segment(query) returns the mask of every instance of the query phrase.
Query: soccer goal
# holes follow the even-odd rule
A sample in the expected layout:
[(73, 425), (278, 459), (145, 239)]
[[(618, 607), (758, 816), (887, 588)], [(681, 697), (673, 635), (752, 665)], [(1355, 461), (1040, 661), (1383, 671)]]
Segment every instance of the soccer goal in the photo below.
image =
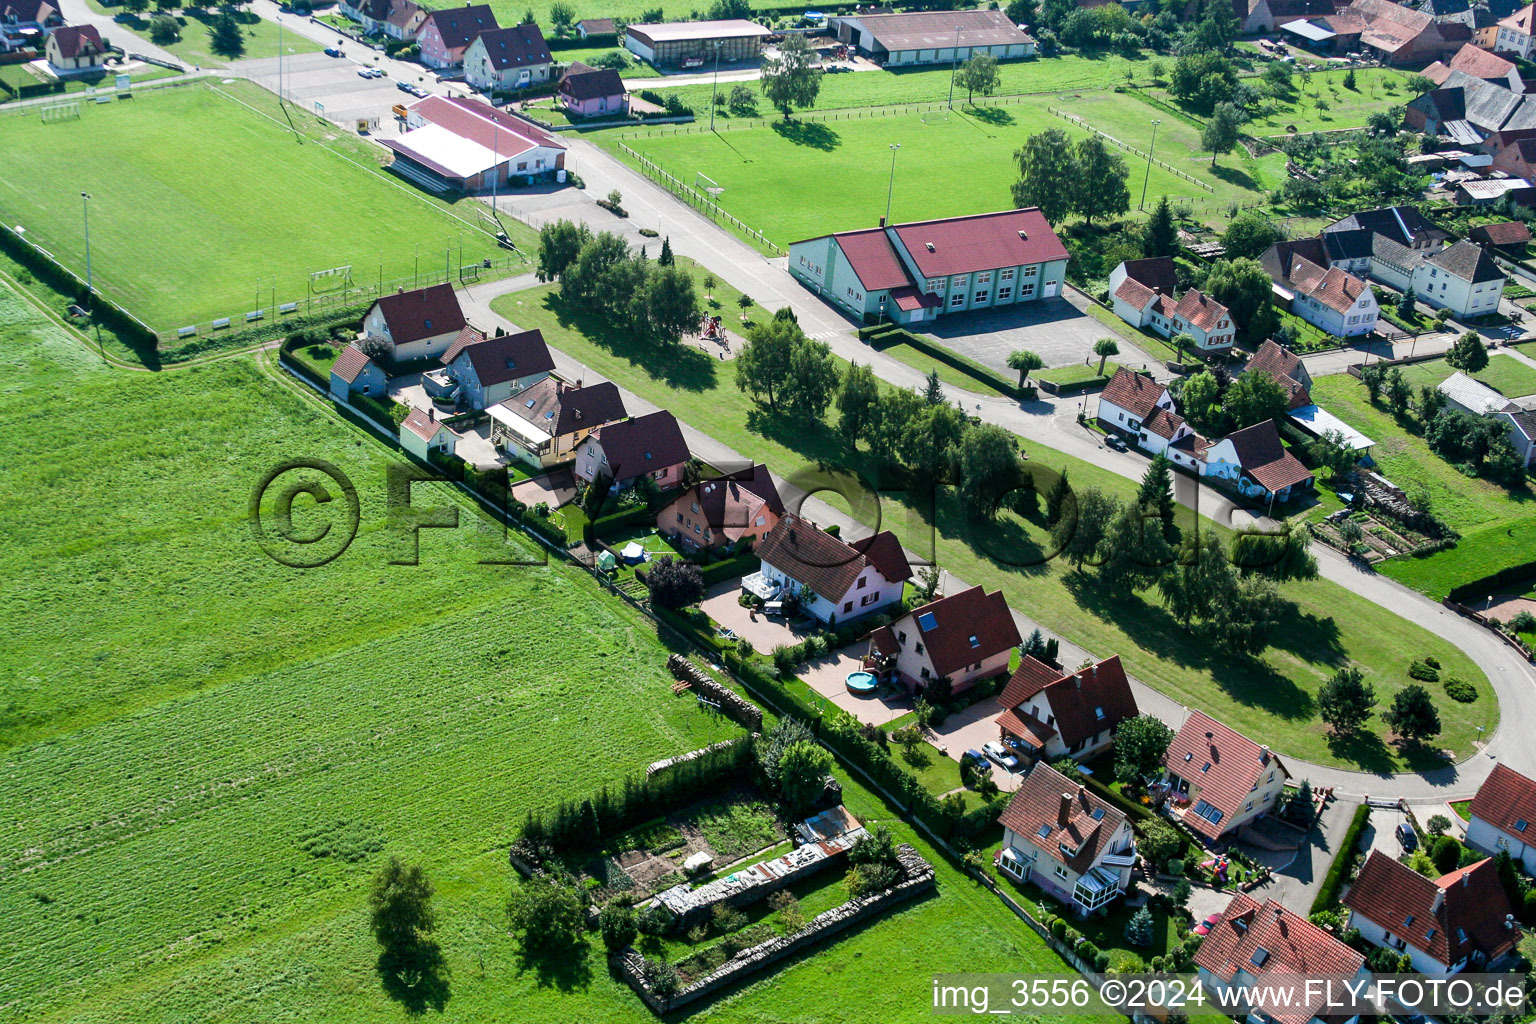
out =
[(701, 172), (696, 172), (695, 188), (701, 188), (713, 198), (718, 200), (719, 195), (725, 191), (724, 187), (719, 185), (713, 179)]
[(63, 103), (45, 105), (40, 108), (41, 123), (47, 124), (77, 119), (81, 117), (79, 101), (72, 101)]
[(924, 111), (920, 115), (920, 119), (923, 124), (946, 123), (950, 120), (950, 111), (946, 108), (941, 108), (937, 110)]
[(353, 284), (351, 264), (339, 267), (311, 272), (309, 276), (309, 290), (311, 296), (328, 294), (349, 289)]

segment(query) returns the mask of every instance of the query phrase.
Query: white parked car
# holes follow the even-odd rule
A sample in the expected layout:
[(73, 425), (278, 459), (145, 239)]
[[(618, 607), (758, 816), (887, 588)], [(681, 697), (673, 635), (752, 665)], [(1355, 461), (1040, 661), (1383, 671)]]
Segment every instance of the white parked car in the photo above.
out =
[(998, 741), (991, 741), (984, 744), (983, 751), (989, 759), (1010, 773), (1016, 773), (1020, 764), (1019, 759), (1011, 753)]

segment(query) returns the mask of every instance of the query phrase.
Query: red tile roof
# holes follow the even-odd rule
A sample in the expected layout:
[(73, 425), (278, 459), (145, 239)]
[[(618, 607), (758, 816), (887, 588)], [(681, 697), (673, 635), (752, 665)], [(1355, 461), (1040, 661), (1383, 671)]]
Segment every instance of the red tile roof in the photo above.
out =
[(934, 308), (942, 306), (942, 300), (938, 295), (920, 290), (910, 284), (892, 289), (890, 293), (898, 308), (904, 311), (911, 311), (924, 308)]
[(611, 382), (602, 382), (586, 387), (577, 387), (552, 376), (541, 379), (501, 404), (511, 412), (555, 437), (593, 429), (626, 418), (627, 414), (619, 390)]
[(1149, 302), (1156, 296), (1157, 292), (1131, 277), (1126, 277), (1115, 291), (1115, 297), (1130, 304), (1135, 309), (1144, 310)]
[(466, 46), (483, 31), (497, 28), (498, 24), (489, 5), (466, 5), (430, 11), (423, 26), (435, 25), (447, 48), (458, 49)]
[(928, 660), (939, 676), (950, 676), (960, 673), (972, 665), (1018, 645), (1021, 639), (1004, 595), (1000, 591), (988, 595), (979, 585), (913, 609), (902, 621), (911, 620), (919, 641), (925, 644)]
[(427, 121), (493, 151), (502, 161), (539, 147), (561, 150), (567, 149), (565, 143), (531, 122), (497, 109), (480, 99), (467, 97), (447, 97), (432, 95), (412, 105), (409, 109)]
[(1206, 296), (1197, 289), (1191, 288), (1180, 298), (1174, 312), (1177, 317), (1207, 333), (1217, 329), (1218, 323), (1225, 319), (1229, 328), (1231, 324), (1229, 311), (1224, 305)]
[(354, 345), (348, 345), (337, 358), (333, 364), (331, 370), (332, 375), (337, 377), (349, 384), (353, 383), (373, 362), (369, 357)]
[(1171, 257), (1153, 257), (1135, 260), (1128, 260), (1123, 263), (1128, 280), (1134, 280), (1151, 290), (1171, 295), (1177, 290), (1177, 281), (1175, 263)]
[(1478, 242), (1483, 242), (1497, 246), (1517, 245), (1529, 242), (1532, 236), (1528, 227), (1521, 222), (1512, 221), (1485, 225), (1473, 228), (1469, 232), (1469, 239)]
[(1172, 440), (1177, 431), (1186, 425), (1186, 421), (1176, 413), (1164, 408), (1159, 407), (1143, 420), (1142, 427), (1150, 433), (1155, 434), (1167, 440)]
[(828, 601), (841, 601), (866, 567), (873, 566), (887, 581), (898, 582), (911, 578), (911, 569), (894, 535), (886, 530), (855, 547), (820, 529), (814, 523), (794, 515), (786, 515), (779, 524), (758, 542), (757, 553), (762, 560), (797, 580)]
[(1224, 833), (1226, 825), (1240, 810), (1260, 778), (1273, 767), (1284, 769), (1277, 756), (1258, 744), (1196, 709), (1177, 732), (1164, 757), (1163, 764), (1170, 773), (1191, 782), (1199, 791), (1197, 797), (1221, 812), (1221, 821), (1215, 823), (1195, 813), (1184, 814), (1184, 822), (1214, 840)]
[(494, 28), (479, 32), (476, 38), (485, 49), (491, 66), (498, 71), (516, 67), (531, 67), (549, 64), (552, 60), (551, 53), (538, 25), (533, 23), (524, 23), (508, 28)]
[[(1244, 892), (1233, 896), (1221, 918), (1195, 954), (1195, 963), (1229, 984), (1240, 972), (1259, 982), (1252, 994), (1259, 995), (1266, 990), (1261, 981), (1268, 975), (1352, 979), (1359, 973), (1365, 961), (1361, 955), (1296, 912), (1270, 898), (1261, 904)], [(1272, 1004), (1260, 1004), (1256, 1007), (1281, 1024), (1305, 1024), (1326, 1011), (1324, 994), (1319, 990), (1315, 1004), (1297, 1005), (1301, 1000), (1285, 1000)]]
[(98, 29), (92, 24), (73, 26), (64, 26), (53, 30), (50, 37), (57, 45), (61, 57), (68, 58), (105, 53), (104, 48)]
[(1101, 393), (1101, 400), (1106, 400), (1143, 420), (1148, 417), (1168, 390), (1165, 386), (1156, 382), (1149, 376), (1145, 376), (1122, 366), (1114, 374)]
[(1311, 478), (1313, 473), (1286, 450), (1281, 442), (1273, 420), (1261, 422), (1228, 435), (1227, 440), (1231, 441), (1243, 472), (1271, 492), (1277, 492), (1285, 487), (1300, 484)]
[(837, 234), (834, 238), (867, 291), (876, 291), (912, 285), (909, 275), (883, 229), (876, 228)]
[[(1301, 380), (1307, 375), (1299, 356), (1271, 340), (1266, 340), (1247, 365), (1245, 372), (1260, 372), (1270, 376), (1285, 389), (1289, 397), (1288, 408), (1294, 409), (1311, 404), (1309, 389)], [(1292, 261), (1293, 267), (1304, 261), (1299, 257)]]
[(1068, 252), (1037, 207), (986, 214), (896, 225), (894, 229), (923, 278), (936, 278), (982, 270), (1068, 259)]
[[(1043, 692), (1054, 718), (1054, 728), (1069, 747), (1114, 727), (1122, 720), (1136, 716), (1138, 709), (1119, 656), (1113, 656), (1086, 669), (1065, 675), (1055, 672), (1032, 658), (1023, 659), (998, 701), (1011, 711), (1030, 701), (1038, 693)], [(1053, 678), (1036, 686), (1043, 676), (1042, 668)]]
[(1536, 10), (1536, 5), (1529, 5), (1514, 14), (1498, 22), (1498, 26), (1513, 29), (1528, 35), (1536, 34)]
[(397, 346), (426, 338), (461, 330), (466, 324), (455, 290), (451, 285), (444, 283), (408, 292), (402, 291), (381, 297), (375, 304), (380, 310), (389, 330), (390, 340)]
[(1449, 71), (1460, 71), (1473, 77), (1483, 79), (1506, 78), (1515, 67), (1512, 62), (1489, 51), (1469, 43), (1460, 48), (1448, 65)]
[(493, 338), (486, 338), (471, 330), (463, 332), (441, 359), (445, 365), (453, 362), (461, 355), (465, 355), (481, 386), (486, 387), (537, 374), (546, 373), (554, 369), (554, 361), (540, 331), (536, 329)]
[(616, 483), (686, 463), (692, 455), (674, 415), (665, 410), (659, 410), (649, 414), (604, 426), (593, 435), (607, 460), (608, 469)]
[[(998, 821), (1018, 836), (1080, 874), (1095, 865), (1124, 821), (1124, 813), (1072, 781), (1047, 764), (1038, 764), (1026, 776), (999, 817)], [(1066, 821), (1062, 821), (1064, 803)]]
[(1529, 837), (1526, 841), (1536, 840), (1536, 782), (1499, 762), (1479, 789), (1470, 806), (1470, 815), (1486, 822), (1498, 830), (1515, 837)]
[[(714, 533), (721, 534), (727, 542), (735, 541), (754, 526), (757, 517), (769, 512), (768, 524), (772, 524), (784, 511), (784, 506), (767, 466), (756, 464), (747, 470), (705, 480), (683, 494), (659, 517), (662, 522), (677, 520), (667, 512), (680, 511), (700, 518)], [(691, 511), (695, 505), (698, 509), (697, 514)]]
[(1449, 967), (1479, 951), (1492, 961), (1515, 947), (1522, 936), (1518, 927), (1504, 927), (1512, 910), (1491, 857), (1432, 880), (1379, 851), (1372, 851), (1342, 902), (1351, 910)]
[(451, 429), (428, 413), (414, 408), (403, 422), (403, 426), (423, 439), (430, 442), (440, 430), (447, 430), (452, 433)]
[(1045, 724), (1033, 715), (1021, 714), (1012, 708), (997, 716), (996, 723), (1006, 732), (1030, 744), (1037, 750), (1043, 750), (1049, 739), (1056, 734), (1056, 730)]

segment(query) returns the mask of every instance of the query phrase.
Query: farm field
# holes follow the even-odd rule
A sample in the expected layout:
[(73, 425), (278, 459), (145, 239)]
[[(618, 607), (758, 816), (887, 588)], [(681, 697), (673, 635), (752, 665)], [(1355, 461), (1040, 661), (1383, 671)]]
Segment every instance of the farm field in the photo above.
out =
[[(482, 228), (481, 204), (469, 200), (456, 209), (407, 188), (379, 168), (376, 150), (353, 139), (320, 144), (315, 118), (293, 112), (300, 135), (202, 84), (143, 93), (130, 102), (83, 106), (80, 119), (45, 125), (30, 115), (0, 122), (0, 146), (6, 153), (8, 174), (0, 184), (0, 212), (8, 225), (23, 225), (29, 238), (84, 276), (80, 191), (89, 191), (94, 285), (159, 331), (248, 311), (308, 297), (310, 272), (351, 265), (356, 286), (411, 278), (419, 264), (424, 273), (441, 272), (445, 259), (468, 264), (506, 255)], [(226, 91), (274, 116), (283, 116), (273, 95), (248, 84), (235, 83)], [(518, 241), (531, 237), (531, 230), (516, 226)]]
[[(1492, 729), (1499, 713), (1485, 678), (1463, 654), (1426, 630), (1350, 596), (1343, 588), (1326, 581), (1286, 584), (1280, 591), (1295, 603), (1295, 613), (1276, 630), (1276, 645), (1254, 662), (1220, 658), (1173, 621), (1152, 593), (1127, 602), (1107, 599), (1083, 576), (1056, 560), (1033, 566), (1017, 566), (1051, 547), (1040, 524), (1008, 515), (978, 531), (964, 516), (952, 496), (941, 496), (933, 521), (895, 496), (883, 496), (882, 524), (897, 532), (907, 546), (971, 583), (1004, 590), (1011, 605), (1100, 657), (1120, 653), (1129, 672), (1189, 705), (1197, 706), (1250, 735), (1265, 735), (1280, 752), (1320, 762), (1355, 765), (1370, 771), (1402, 769), (1404, 758), (1376, 732), (1347, 747), (1331, 747), (1316, 716), (1313, 694), (1344, 660), (1356, 662), (1367, 672), (1384, 704), (1406, 683), (1409, 658), (1428, 654), (1439, 658), (1449, 674), (1475, 681), (1483, 698), (1474, 704), (1441, 707), (1446, 729), (1439, 742), (1465, 756), (1471, 752), (1477, 725)], [(768, 414), (735, 388), (734, 366), (682, 347), (659, 352), (639, 348), (586, 315), (563, 305), (554, 286), (542, 286), (498, 298), (492, 307), (522, 328), (540, 328), (549, 343), (651, 402), (665, 403), (680, 419), (783, 473), (808, 464), (861, 465), (864, 456), (850, 451), (834, 426)], [(1134, 494), (1136, 482), (1030, 442), (1031, 462), (1067, 472), (1074, 487), (1094, 486), (1124, 498)]]
[[(1017, 172), (1012, 155), (1027, 135), (1051, 128), (1064, 129), (1075, 141), (1088, 133), (1048, 112), (1043, 104), (956, 110), (947, 122), (924, 123), (918, 114), (795, 122), (719, 132), (660, 133), (619, 140), (608, 134), (593, 138), (629, 163), (635, 163), (617, 147), (625, 144), (691, 185), (700, 171), (725, 188), (719, 204), (781, 245), (826, 232), (872, 226), (885, 210), (892, 142), (900, 142), (890, 214), (896, 222), (988, 212), (1011, 206), (1009, 188)], [(1154, 165), (1148, 195), (1192, 196), (1199, 191), (1201, 203), (1258, 198), (1257, 194), (1214, 179), (1219, 191), (1210, 194)], [(1135, 204), (1146, 164), (1130, 157)], [(941, 163), (949, 169), (941, 176), (927, 171)]]
[[(11, 367), (0, 431), (18, 453), (4, 479), (3, 604), (29, 610), (0, 631), (5, 777), (0, 813), (15, 824), (0, 844), (0, 906), (13, 938), (0, 958), (8, 1018), (63, 1024), (163, 1020), (397, 1022), (405, 1012), (381, 993), (363, 893), (381, 858), (395, 853), (425, 866), (437, 889), (438, 933), (451, 974), (440, 1021), (653, 1021), (593, 950), (552, 977), (519, 963), (503, 910), (513, 880), (504, 849), (526, 811), (558, 794), (590, 792), (657, 758), (740, 732), (668, 691), (664, 646), (652, 625), (568, 566), (481, 566), (475, 561), (506, 546), (469, 530), (422, 532), (419, 567), (387, 564), (403, 550), (384, 510), (385, 449), (249, 356), (162, 375), (115, 373), (11, 293), (0, 293), (0, 335)], [(932, 970), (1061, 971), (1062, 964), (998, 902), (940, 858), (855, 780), (844, 778), (846, 804), (867, 821), (883, 821), (937, 864), (940, 891), (699, 1009), (696, 1019), (720, 1022), (813, 1019), (824, 1007), (830, 976), (853, 1022), (924, 1020)], [(285, 569), (258, 552), (245, 516), (250, 487), (271, 464), (297, 455), (331, 460), (358, 485), (362, 526), (351, 550), (320, 570)], [(452, 503), (452, 493), (418, 484), (415, 505)], [(20, 440), (50, 427), (58, 443), (41, 450)], [(318, 513), (296, 505), (295, 522), (307, 531)]]

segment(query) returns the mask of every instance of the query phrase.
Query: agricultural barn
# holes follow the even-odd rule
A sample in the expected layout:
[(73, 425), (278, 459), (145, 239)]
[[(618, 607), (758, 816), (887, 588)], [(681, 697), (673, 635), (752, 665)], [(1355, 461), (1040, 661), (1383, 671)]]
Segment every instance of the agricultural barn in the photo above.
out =
[(413, 183), (432, 192), (458, 191), (470, 193), (558, 178), (562, 180), (566, 146), (549, 133), (523, 119), (497, 110), (480, 99), (430, 96), (407, 108), (407, 133), (396, 138), (379, 140), (396, 154), (391, 169)]
[(1036, 53), (1036, 41), (996, 9), (958, 11), (836, 16), (829, 19), (829, 25), (839, 42), (850, 44), (878, 63), (892, 65), (947, 63), (985, 53), (1001, 59), (1031, 57)]
[(764, 41), (772, 31), (757, 23), (741, 19), (725, 20), (628, 25), (623, 45), (635, 55), (654, 65), (676, 65), (691, 57), (713, 59), (717, 43), (722, 63), (758, 58)]
[(942, 313), (1009, 305), (1059, 296), (1069, 253), (1037, 207), (988, 214), (887, 226), (821, 236), (791, 243), (787, 267), (797, 280), (863, 323), (886, 319), (902, 324), (934, 320)]

